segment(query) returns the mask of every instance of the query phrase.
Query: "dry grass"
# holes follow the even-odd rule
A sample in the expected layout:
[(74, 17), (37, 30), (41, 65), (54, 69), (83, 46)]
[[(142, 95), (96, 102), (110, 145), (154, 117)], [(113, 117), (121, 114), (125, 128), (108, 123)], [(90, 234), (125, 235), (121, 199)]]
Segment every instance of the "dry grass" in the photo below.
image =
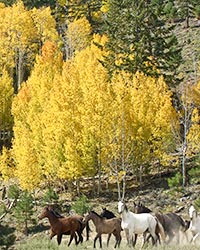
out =
[[(21, 242), (15, 246), (15, 250), (62, 250), (66, 249), (73, 250), (77, 250), (93, 249), (93, 241), (96, 234), (93, 225), (91, 225), (92, 231), (89, 241), (84, 241), (81, 245), (75, 246), (74, 241), (71, 244), (69, 248), (67, 245), (69, 241), (69, 236), (63, 236), (63, 238), (62, 242), (60, 246), (58, 246), (56, 241), (56, 237), (54, 238), (50, 241), (48, 237), (47, 233), (43, 233), (35, 235)], [(154, 247), (150, 244), (145, 247), (146, 250), (153, 250), (151, 249), (160, 250), (195, 250), (200, 249), (200, 240), (197, 245), (193, 245), (189, 243), (187, 243), (185, 238), (181, 237), (181, 243), (182, 244), (178, 245), (174, 242), (169, 245), (165, 245)], [(115, 240), (113, 236), (111, 238), (110, 243), (108, 248), (106, 245), (107, 235), (103, 235), (102, 239), (103, 245), (103, 249), (106, 250), (114, 249)], [(122, 232), (122, 240), (120, 248), (121, 250), (128, 249), (133, 249), (129, 247), (128, 248), (126, 241), (125, 234), (126, 233)], [(143, 237), (139, 236), (138, 239), (135, 249), (135, 250), (139, 250), (141, 246), (141, 242), (142, 238)], [(100, 249), (98, 240), (95, 248)]]
[[(93, 249), (93, 239), (90, 239), (87, 243), (85, 240), (82, 245), (78, 245), (78, 247), (75, 246), (73, 241), (70, 247), (67, 246), (68, 240), (63, 240), (60, 246), (57, 245), (56, 240), (56, 239), (51, 240), (50, 242), (47, 236), (39, 236), (37, 237), (31, 238), (23, 242), (21, 242), (18, 246), (17, 244), (15, 250), (48, 250), (46, 249), (53, 250), (62, 250), (66, 249), (73, 250)], [(196, 250), (200, 248), (200, 246), (195, 246), (190, 244), (186, 244), (182, 245), (170, 244), (172, 245), (153, 247), (150, 245), (145, 247), (145, 249), (150, 250), (150, 249), (163, 250), (188, 250), (188, 249), (192, 250)], [(107, 238), (103, 237), (103, 249), (106, 250), (114, 249), (114, 239), (111, 239), (111, 241), (109, 247), (106, 246), (106, 239)], [(121, 244), (120, 249), (132, 249), (127, 246), (125, 239), (124, 241), (123, 239)], [(139, 250), (141, 245), (140, 244), (139, 240), (136, 245), (135, 250)], [(97, 241), (97, 249), (100, 249), (99, 244)]]

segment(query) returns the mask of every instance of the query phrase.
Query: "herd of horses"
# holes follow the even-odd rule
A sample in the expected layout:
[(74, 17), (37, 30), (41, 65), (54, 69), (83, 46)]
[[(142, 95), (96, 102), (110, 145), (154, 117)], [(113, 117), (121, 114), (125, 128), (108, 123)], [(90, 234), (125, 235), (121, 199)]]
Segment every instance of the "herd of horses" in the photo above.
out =
[[(151, 245), (164, 244), (168, 244), (174, 240), (179, 244), (180, 238), (180, 232), (184, 235), (187, 241), (195, 243), (200, 234), (200, 216), (193, 205), (190, 206), (189, 213), (190, 221), (186, 221), (179, 215), (173, 212), (163, 213), (154, 213), (140, 202), (136, 204), (135, 202), (131, 212), (124, 201), (118, 201), (118, 212), (120, 216), (115, 216), (115, 214), (104, 207), (101, 214), (99, 214), (94, 211), (89, 211), (87, 215), (83, 216), (77, 215), (63, 216), (54, 210), (52, 206), (46, 206), (39, 216), (39, 219), (48, 218), (50, 225), (50, 239), (57, 235), (57, 244), (60, 245), (63, 235), (70, 235), (70, 239), (68, 245), (69, 247), (74, 238), (76, 245), (83, 242), (83, 230), (86, 230), (86, 240), (89, 240), (89, 235), (90, 231), (89, 222), (91, 220), (96, 228), (96, 235), (93, 243), (93, 247), (96, 248), (96, 241), (99, 239), (100, 248), (102, 248), (102, 235), (107, 233), (107, 246), (109, 246), (110, 237), (113, 235), (115, 238), (115, 243), (114, 248), (119, 247), (122, 239), (121, 233), (124, 231), (126, 236), (127, 244), (130, 246), (135, 246), (136, 244), (138, 234), (143, 236), (142, 247), (151, 240)], [(188, 231), (192, 235), (191, 239), (188, 239)]]

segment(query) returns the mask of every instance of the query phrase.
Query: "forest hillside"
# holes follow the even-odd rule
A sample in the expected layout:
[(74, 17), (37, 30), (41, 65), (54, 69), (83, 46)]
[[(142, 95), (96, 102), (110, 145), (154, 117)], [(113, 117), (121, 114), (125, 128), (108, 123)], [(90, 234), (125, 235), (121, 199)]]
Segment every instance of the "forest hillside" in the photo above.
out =
[[(160, 188), (181, 199), (193, 192), (188, 190), (199, 185), (200, 169), (200, 64), (200, 8), (198, 0), (149, 0), (127, 0), (123, 1), (111, 0), (58, 0), (44, 1), (0, 0), (0, 58), (0, 188), (1, 192), (0, 211), (0, 222), (7, 230), (19, 230), (16, 225), (22, 223), (25, 236), (30, 232), (28, 222), (30, 218), (34, 226), (35, 215), (34, 211), (48, 203), (59, 204), (65, 200), (71, 203), (77, 199), (89, 199), (107, 197), (116, 201), (123, 198), (132, 199), (142, 190)], [(7, 219), (9, 215), (17, 222), (13, 229), (7, 228)], [(30, 213), (25, 219), (21, 217), (22, 210), (26, 215), (27, 209)], [(200, 202), (198, 198), (194, 203), (198, 209)], [(192, 195), (191, 203), (198, 197)], [(164, 203), (162, 209), (169, 210)]]

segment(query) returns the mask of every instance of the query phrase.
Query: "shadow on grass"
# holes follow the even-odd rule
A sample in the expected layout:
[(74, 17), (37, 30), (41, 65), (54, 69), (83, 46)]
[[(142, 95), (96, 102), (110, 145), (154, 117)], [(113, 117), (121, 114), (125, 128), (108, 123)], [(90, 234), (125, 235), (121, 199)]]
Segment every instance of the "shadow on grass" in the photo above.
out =
[(5, 250), (10, 248), (13, 244), (14, 245), (16, 237), (14, 233), (15, 233), (15, 229), (14, 227), (10, 227), (7, 225), (0, 225), (0, 249), (5, 249)]
[(50, 229), (50, 226), (48, 225), (43, 225), (42, 223), (31, 227), (29, 227), (29, 233), (34, 234), (40, 233), (46, 231)]

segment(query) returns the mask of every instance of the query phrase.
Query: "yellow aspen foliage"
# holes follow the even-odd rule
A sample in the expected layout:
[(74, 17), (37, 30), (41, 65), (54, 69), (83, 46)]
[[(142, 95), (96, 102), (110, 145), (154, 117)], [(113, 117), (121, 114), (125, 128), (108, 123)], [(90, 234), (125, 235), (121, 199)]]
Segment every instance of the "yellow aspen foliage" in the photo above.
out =
[(195, 107), (192, 113), (191, 124), (191, 126), (189, 132), (187, 136), (188, 148), (188, 154), (191, 154), (198, 153), (200, 149), (199, 143), (200, 137), (200, 117), (199, 113), (200, 99), (200, 81), (195, 85), (193, 86), (192, 91), (192, 97), (194, 101), (196, 108)]
[(2, 70), (0, 78), (0, 130), (11, 130), (13, 123), (13, 118), (11, 113), (11, 109), (14, 91), (12, 84), (12, 81), (8, 74), (6, 70)]
[(78, 19), (73, 21), (68, 24), (67, 37), (68, 43), (72, 50), (75, 51), (79, 51), (86, 48), (90, 43), (92, 38), (91, 33), (92, 31), (91, 26), (88, 21), (85, 17)]
[(36, 35), (36, 29), (35, 29), (33, 21), (30, 15), (29, 11), (26, 10), (24, 6), (23, 1), (19, 1), (11, 7), (11, 12), (9, 18), (10, 24), (11, 26), (9, 30), (12, 34), (11, 38), (14, 43), (19, 47), (23, 45), (25, 46), (30, 45), (30, 40), (31, 42), (32, 38), (36, 38), (33, 36)]
[(109, 10), (110, 0), (103, 0), (102, 3), (101, 11), (104, 13), (107, 13)]
[(77, 178), (84, 176), (92, 175), (97, 171), (96, 167), (97, 159), (97, 153), (99, 145), (103, 140), (104, 123), (106, 122), (105, 115), (108, 104), (106, 102), (106, 95), (108, 87), (107, 80), (107, 75), (99, 60), (102, 56), (102, 51), (93, 44), (76, 54), (73, 60), (64, 64), (63, 71), (60, 87), (63, 90), (57, 90), (58, 92), (63, 94), (63, 97), (57, 98), (57, 103), (65, 103), (60, 117), (64, 118), (63, 125), (61, 125), (65, 134), (65, 140), (63, 153), (64, 159), (62, 166), (59, 169), (59, 177), (68, 179)]
[(4, 68), (9, 69), (13, 67), (14, 67), (14, 52), (12, 48), (11, 33), (10, 28), (11, 8), (9, 7), (2, 6), (2, 8), (0, 8), (0, 35), (1, 39), (0, 40), (0, 53), (1, 59), (0, 64), (1, 68)]
[[(54, 166), (54, 162), (48, 163), (48, 156), (43, 152), (46, 145), (46, 139), (44, 136), (47, 132), (49, 124), (54, 120), (53, 112), (49, 123), (45, 123), (45, 117), (48, 110), (49, 102), (53, 86), (53, 82), (56, 74), (60, 74), (62, 66), (62, 57), (55, 44), (51, 42), (46, 42), (42, 50), (42, 55), (37, 57), (36, 63), (31, 75), (27, 82), (25, 83), (16, 97), (13, 106), (13, 112), (15, 119), (14, 133), (15, 137), (13, 144), (13, 149), (16, 162), (16, 175), (19, 180), (20, 184), (23, 188), (31, 190), (38, 186), (43, 181), (48, 179), (48, 173), (53, 174), (52, 170)], [(47, 170), (51, 166), (51, 171)]]
[(199, 140), (200, 142), (200, 119), (199, 110), (196, 108), (195, 108), (192, 113), (192, 117), (191, 122), (192, 120), (192, 126), (190, 128), (189, 132), (187, 136), (188, 150), (188, 155), (194, 154), (195, 153), (199, 153), (200, 149)]
[(31, 98), (30, 97), (30, 91), (28, 86), (24, 85), (18, 94), (15, 98), (13, 102), (13, 106), (12, 110), (15, 117), (14, 133), (15, 137), (13, 144), (13, 156), (15, 160), (16, 165), (15, 176), (17, 177), (22, 188), (29, 190), (31, 190), (39, 184), (41, 176), (41, 172), (39, 171), (35, 153), (33, 141), (34, 137), (31, 130), (31, 127), (27, 119), (29, 114), (29, 107)]
[(34, 23), (29, 11), (24, 7), (23, 1), (17, 1), (17, 3), (10, 7), (7, 7), (0, 9), (0, 33), (1, 37), (0, 42), (0, 52), (1, 60), (0, 65), (6, 68), (12, 78), (15, 71), (16, 76), (15, 89), (17, 92), (24, 78), (25, 71), (28, 71), (31, 66), (34, 59), (37, 47), (37, 31), (35, 27)]
[(48, 8), (43, 8), (37, 9), (35, 8), (31, 10), (31, 16), (33, 19), (35, 26), (37, 29), (38, 38), (39, 42), (41, 44), (41, 48), (45, 43), (46, 41), (50, 41), (56, 43), (58, 43), (60, 39), (58, 33), (56, 29), (56, 22), (52, 15), (50, 7), (46, 7)]
[(9, 180), (9, 179), (14, 177), (14, 173), (15, 169), (12, 155), (12, 151), (8, 149), (5, 147), (4, 146), (1, 154), (0, 157), (0, 172), (3, 179), (5, 181)]
[(157, 80), (139, 73), (134, 76), (121, 71), (120, 75), (116, 73), (112, 79), (112, 90), (111, 92), (113, 96), (113, 131), (110, 135), (112, 143), (109, 146), (111, 151), (110, 154), (117, 162), (121, 162), (122, 150), (120, 145), (124, 144), (124, 149), (123, 156), (126, 160), (131, 159), (132, 164), (138, 166), (144, 164), (148, 164), (157, 158), (161, 161), (165, 161), (166, 153), (169, 153), (173, 148), (173, 138), (171, 128), (171, 123), (173, 119), (177, 120), (176, 113), (172, 106), (171, 99), (171, 94), (166, 85), (162, 77)]
[[(132, 126), (134, 126), (135, 135), (133, 134), (134, 138), (137, 138), (137, 142), (138, 146), (136, 155), (142, 155), (143, 161), (156, 157), (163, 161), (165, 154), (162, 152), (170, 152), (173, 148), (173, 142), (172, 129), (171, 125), (173, 120), (177, 120), (176, 113), (172, 105), (171, 98), (171, 93), (168, 88), (164, 81), (163, 77), (156, 79), (151, 77), (147, 77), (142, 74), (137, 73), (133, 80), (133, 87), (131, 93), (132, 104), (131, 107), (131, 111), (130, 115), (132, 120)], [(136, 158), (140, 161), (139, 157)]]
[(195, 85), (194, 85), (192, 94), (193, 96), (194, 102), (197, 107), (199, 107), (200, 105), (200, 81)]

